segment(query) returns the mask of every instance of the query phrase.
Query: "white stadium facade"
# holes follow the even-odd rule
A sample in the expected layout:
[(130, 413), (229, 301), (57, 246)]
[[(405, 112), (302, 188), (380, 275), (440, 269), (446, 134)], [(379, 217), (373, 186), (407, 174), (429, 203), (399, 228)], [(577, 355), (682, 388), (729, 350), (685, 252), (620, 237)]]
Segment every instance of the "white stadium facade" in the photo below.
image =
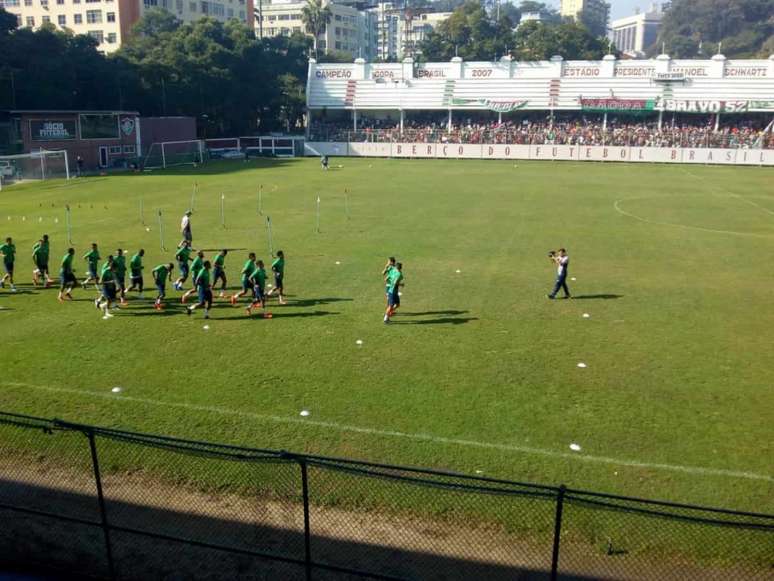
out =
[[(664, 54), (650, 60), (619, 60), (610, 54), (600, 61), (566, 61), (557, 56), (547, 61), (517, 62), (506, 56), (495, 62), (466, 62), (456, 57), (449, 62), (419, 63), (409, 58), (400, 63), (368, 63), (361, 58), (350, 64), (320, 64), (310, 60), (307, 84), (307, 155), (438, 158), (518, 159), (774, 165), (772, 126), (774, 119), (774, 56), (764, 60), (730, 60), (719, 54), (709, 60), (675, 60)], [(540, 126), (547, 128), (539, 133), (533, 128)]]

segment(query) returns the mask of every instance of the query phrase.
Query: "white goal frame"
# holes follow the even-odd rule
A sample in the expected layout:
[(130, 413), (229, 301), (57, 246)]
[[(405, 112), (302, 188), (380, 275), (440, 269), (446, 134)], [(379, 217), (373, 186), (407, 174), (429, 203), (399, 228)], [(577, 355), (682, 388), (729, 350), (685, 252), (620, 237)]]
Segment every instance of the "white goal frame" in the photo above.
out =
[[(50, 166), (47, 160), (51, 158), (63, 158), (65, 179), (70, 180), (69, 163), (69, 158), (67, 150), (50, 150), (40, 149), (26, 154), (0, 155), (0, 191), (5, 184), (19, 181), (39, 179), (43, 180), (60, 178), (60, 176), (52, 176)], [(19, 164), (26, 161), (29, 165), (29, 171), (24, 172), (19, 169)]]
[[(155, 142), (150, 145), (143, 161), (143, 169), (164, 169), (171, 167), (192, 164), (202, 164), (204, 161), (204, 154), (205, 148), (203, 140), (184, 140), (180, 141)], [(189, 161), (178, 161), (172, 158), (173, 154), (169, 150), (186, 144), (197, 145), (193, 151), (195, 156), (193, 160)], [(154, 151), (154, 147), (159, 148), (161, 155), (160, 164), (156, 165), (147, 165)]]

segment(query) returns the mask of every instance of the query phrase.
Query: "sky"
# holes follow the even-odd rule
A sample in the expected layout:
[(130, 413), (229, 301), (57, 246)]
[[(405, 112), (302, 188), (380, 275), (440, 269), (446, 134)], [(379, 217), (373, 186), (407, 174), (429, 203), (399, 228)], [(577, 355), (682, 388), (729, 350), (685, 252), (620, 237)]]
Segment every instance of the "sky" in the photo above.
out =
[[(639, 6), (642, 11), (646, 11), (654, 0), (607, 0), (611, 5), (611, 20), (635, 14), (635, 8)], [(547, 4), (551, 4), (558, 9), (560, 2), (559, 0), (552, 0)]]

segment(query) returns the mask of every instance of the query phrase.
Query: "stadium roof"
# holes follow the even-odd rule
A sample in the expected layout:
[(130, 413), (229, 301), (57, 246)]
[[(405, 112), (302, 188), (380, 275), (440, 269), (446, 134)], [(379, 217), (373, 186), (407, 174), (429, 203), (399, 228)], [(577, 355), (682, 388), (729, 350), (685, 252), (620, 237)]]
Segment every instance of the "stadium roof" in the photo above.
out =
[(754, 60), (730, 60), (719, 54), (708, 60), (675, 60), (664, 54), (652, 60), (618, 60), (609, 54), (601, 61), (565, 61), (559, 56), (547, 61), (517, 62), (508, 57), (488, 62), (465, 62), (457, 56), (449, 62), (417, 63), (409, 58), (400, 63), (367, 63), (361, 58), (350, 64), (319, 64), (310, 59), (307, 84), (307, 104), (310, 109), (352, 110), (475, 110), (505, 112), (520, 110), (669, 111), (707, 113), (774, 112), (774, 58)]

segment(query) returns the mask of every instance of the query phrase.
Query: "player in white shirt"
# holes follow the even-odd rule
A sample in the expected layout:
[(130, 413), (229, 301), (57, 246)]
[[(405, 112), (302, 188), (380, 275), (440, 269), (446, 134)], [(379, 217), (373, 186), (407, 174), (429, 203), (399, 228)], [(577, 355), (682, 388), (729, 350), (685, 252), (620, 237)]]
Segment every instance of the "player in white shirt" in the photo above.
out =
[(552, 262), (556, 264), (557, 268), (557, 278), (553, 290), (547, 297), (550, 299), (555, 299), (560, 289), (564, 291), (564, 298), (569, 299), (571, 295), (567, 285), (566, 280), (568, 275), (569, 257), (567, 254), (566, 249), (561, 248), (555, 253), (553, 252), (549, 253), (549, 257)]
[(192, 235), (190, 218), (192, 211), (188, 210), (184, 215), (181, 221), (181, 232), (183, 239), (188, 241), (189, 243), (192, 242)]

